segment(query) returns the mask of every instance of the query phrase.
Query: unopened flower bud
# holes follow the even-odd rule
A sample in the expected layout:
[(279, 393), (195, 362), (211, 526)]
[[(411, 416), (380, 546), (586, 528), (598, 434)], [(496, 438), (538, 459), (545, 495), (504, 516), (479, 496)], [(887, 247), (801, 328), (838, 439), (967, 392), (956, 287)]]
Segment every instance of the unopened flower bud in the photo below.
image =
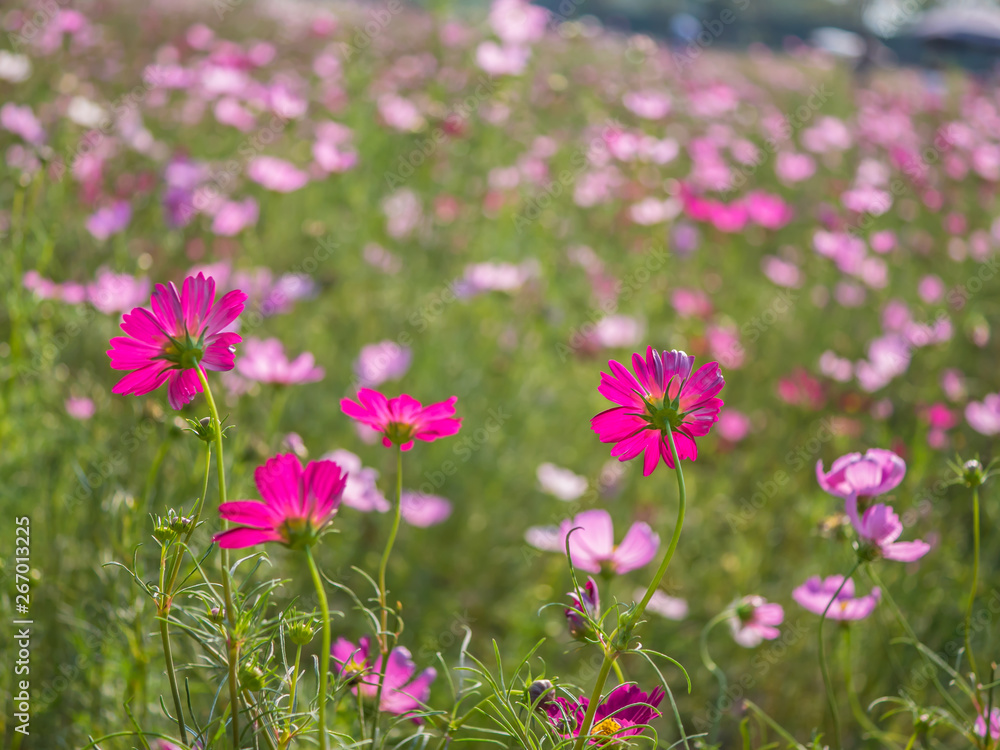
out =
[(171, 541), (176, 537), (177, 533), (170, 524), (159, 521), (154, 528), (153, 534), (154, 538), (162, 544), (166, 544)]
[(238, 677), (241, 688), (254, 692), (261, 690), (265, 684), (265, 674), (262, 668), (255, 663), (251, 662), (242, 666), (239, 671)]
[(594, 636), (592, 624), (587, 620), (597, 620), (600, 615), (600, 606), (599, 593), (596, 582), (589, 576), (587, 582), (579, 595), (575, 591), (567, 593), (571, 601), (571, 608), (566, 608), (565, 613), (569, 631), (572, 637), (579, 640), (586, 640)]
[(963, 463), (962, 470), (962, 480), (968, 488), (975, 488), (981, 486), (984, 482), (986, 478), (986, 474), (982, 465), (977, 459), (972, 459)]
[(312, 639), (314, 635), (314, 629), (310, 623), (305, 621), (300, 621), (291, 624), (288, 629), (288, 634), (293, 643), (299, 646), (303, 646), (309, 643)]
[(528, 691), (528, 696), (530, 701), (530, 705), (537, 708), (541, 708), (552, 702), (550, 697), (553, 690), (553, 683), (549, 680), (544, 679), (537, 680), (530, 684)]
[(221, 608), (215, 607), (210, 610), (209, 615), (210, 619), (215, 623), (222, 623), (224, 619), (224, 614)]

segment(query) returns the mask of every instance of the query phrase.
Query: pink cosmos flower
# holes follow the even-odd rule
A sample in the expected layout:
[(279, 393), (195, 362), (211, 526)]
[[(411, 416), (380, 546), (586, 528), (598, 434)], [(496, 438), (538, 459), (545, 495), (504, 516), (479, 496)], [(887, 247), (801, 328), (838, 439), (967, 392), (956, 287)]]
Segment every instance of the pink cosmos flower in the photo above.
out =
[(985, 711), (978, 716), (975, 721), (973, 730), (977, 736), (989, 739), (995, 739), (1000, 738), (1000, 708), (994, 707), (990, 710), (989, 719), (989, 727), (987, 727)]
[(236, 368), (243, 377), (260, 382), (284, 385), (299, 384), (319, 381), (325, 376), (324, 368), (315, 366), (315, 361), (312, 353), (304, 352), (290, 362), (281, 343), (276, 337), (267, 340), (249, 339), (244, 344), (245, 353), (236, 363)]
[(138, 279), (128, 274), (117, 274), (105, 268), (100, 268), (97, 273), (96, 280), (86, 286), (86, 294), (87, 300), (100, 311), (106, 314), (121, 313), (136, 306), (149, 295), (150, 283), (148, 279)]
[[(416, 668), (408, 649), (399, 645), (390, 652), (385, 671), (385, 678), (379, 707), (381, 711), (397, 715), (408, 715), (421, 709), (430, 696), (430, 685), (436, 676), (435, 668), (427, 668), (414, 678)], [(368, 637), (362, 637), (357, 646), (343, 638), (338, 638), (331, 648), (332, 667), (342, 678), (353, 683), (353, 692), (373, 700), (378, 692), (379, 677), (382, 670), (382, 659)], [(422, 720), (414, 715), (411, 719), (418, 724)]]
[[(671, 596), (657, 589), (648, 602), (647, 611), (653, 612), (671, 620), (680, 621), (687, 617), (689, 610), (689, 605), (685, 599)], [(635, 601), (640, 601), (645, 595), (645, 588), (640, 588), (635, 590), (633, 597)]]
[(512, 45), (500, 45), (492, 41), (484, 41), (477, 47), (476, 56), (476, 62), (479, 67), (491, 76), (500, 76), (505, 75), (518, 76), (523, 73), (527, 65), (531, 54), (529, 49), (525, 47)]
[(715, 397), (725, 384), (717, 362), (706, 363), (692, 374), (694, 357), (676, 350), (661, 353), (649, 346), (645, 360), (638, 354), (634, 354), (632, 362), (635, 376), (615, 360), (608, 363), (613, 375), (602, 373), (599, 392), (618, 406), (600, 413), (591, 419), (591, 426), (602, 442), (617, 443), (610, 453), (621, 461), (629, 460), (644, 452), (644, 475), (648, 476), (654, 471), (661, 457), (668, 467), (675, 468), (666, 436), (668, 428), (672, 431), (679, 459), (695, 460), (697, 456), (696, 438), (707, 434), (718, 417), (724, 401)]
[(645, 522), (637, 522), (632, 525), (620, 543), (615, 546), (613, 524), (610, 514), (602, 509), (594, 509), (580, 513), (572, 519), (565, 520), (560, 524), (558, 533), (559, 541), (557, 549), (561, 551), (566, 550), (566, 539), (569, 538), (569, 551), (573, 565), (577, 568), (593, 574), (600, 573), (603, 566), (616, 574), (622, 575), (646, 565), (654, 558), (660, 543), (659, 537)]
[(851, 495), (846, 502), (846, 512), (859, 536), (862, 546), (862, 553), (869, 559), (882, 558), (904, 562), (912, 562), (924, 556), (930, 549), (930, 545), (920, 540), (908, 542), (896, 542), (903, 530), (903, 526), (898, 517), (891, 507), (881, 503), (870, 506), (859, 518), (857, 496)]
[(966, 406), (965, 413), (966, 420), (973, 429), (984, 435), (991, 436), (1000, 433), (1000, 394), (988, 394), (982, 402), (973, 401)]
[(126, 228), (131, 220), (131, 207), (127, 201), (117, 201), (110, 206), (102, 208), (89, 217), (86, 222), (86, 228), (95, 238), (102, 241)]
[[(835, 620), (860, 620), (870, 615), (879, 601), (881, 594), (880, 589), (876, 587), (867, 595), (854, 598), (855, 589), (853, 579), (848, 579), (845, 584), (843, 576), (835, 575), (822, 579), (818, 576), (812, 576), (793, 591), (792, 596), (796, 602), (809, 611), (821, 615), (826, 609), (828, 618)], [(843, 588), (837, 593), (843, 582)]]
[(361, 384), (366, 387), (375, 387), (387, 381), (399, 379), (405, 375), (410, 366), (412, 358), (412, 350), (406, 346), (401, 346), (390, 340), (364, 346), (354, 364), (354, 370)]
[(671, 111), (671, 99), (667, 94), (652, 90), (627, 92), (622, 98), (624, 106), (638, 116), (646, 119), (657, 120), (666, 116)]
[(248, 165), (247, 174), (250, 179), (268, 189), (279, 192), (293, 192), (303, 187), (309, 180), (309, 175), (289, 162), (275, 157), (267, 156), (257, 156)]
[(764, 639), (772, 640), (780, 636), (780, 632), (776, 627), (783, 622), (784, 614), (783, 608), (779, 604), (769, 603), (761, 596), (746, 596), (735, 606), (734, 615), (730, 620), (730, 625), (734, 640), (740, 645), (748, 648), (752, 648), (760, 644)]
[(143, 395), (168, 382), (168, 400), (172, 408), (179, 410), (202, 391), (201, 384), (194, 369), (199, 366), (216, 371), (230, 371), (234, 365), (234, 345), (242, 341), (238, 334), (223, 331), (242, 313), (247, 296), (241, 291), (234, 289), (215, 303), (215, 281), (199, 273), (197, 277), (186, 277), (180, 294), (172, 282), (167, 285), (157, 285), (151, 299), (152, 310), (138, 306), (124, 316), (120, 327), (128, 336), (112, 338), (108, 352), (113, 370), (133, 370), (114, 386), (113, 393)]
[(818, 461), (816, 467), (817, 481), (823, 490), (837, 497), (847, 498), (853, 495), (864, 498), (886, 493), (900, 484), (906, 472), (906, 465), (902, 458), (890, 450), (874, 448), (868, 450), (865, 454), (853, 453), (842, 456), (834, 461), (829, 472), (824, 472), (822, 460)]
[(741, 441), (746, 437), (750, 430), (751, 423), (749, 418), (743, 413), (730, 408), (720, 415), (717, 426), (718, 433), (724, 439), (733, 443)]
[(241, 525), (217, 534), (212, 538), (224, 549), (243, 548), (269, 542), (279, 542), (290, 547), (308, 546), (315, 542), (332, 521), (338, 509), (346, 483), (347, 476), (335, 462), (323, 460), (310, 462), (304, 470), (295, 454), (287, 453), (273, 457), (255, 471), (255, 482), (263, 501), (241, 500), (222, 503), (219, 507), (220, 517)]
[(211, 231), (218, 236), (235, 236), (245, 228), (256, 224), (259, 216), (259, 207), (257, 201), (252, 198), (247, 198), (242, 201), (227, 201), (220, 206), (213, 219)]
[(489, 16), (489, 22), (498, 37), (508, 44), (521, 45), (540, 40), (544, 35), (549, 16), (549, 11), (526, 0), (493, 0)]
[(83, 397), (71, 397), (65, 400), (65, 407), (68, 414), (75, 419), (83, 421), (90, 419), (95, 413), (96, 407), (91, 399)]
[(576, 474), (570, 470), (555, 465), (551, 463), (543, 463), (537, 468), (536, 475), (543, 491), (565, 502), (569, 502), (580, 497), (588, 489), (588, 480), (584, 477)]
[[(642, 734), (644, 727), (662, 715), (656, 710), (666, 693), (661, 687), (656, 687), (650, 694), (642, 693), (634, 683), (627, 683), (614, 688), (596, 709), (590, 731), (590, 745), (602, 745), (620, 739), (623, 743), (625, 737)], [(574, 701), (559, 695), (547, 703), (545, 709), (550, 721), (558, 734), (565, 739), (579, 737), (585, 715), (589, 705), (589, 698), (582, 696)]]
[(783, 287), (796, 288), (802, 285), (803, 275), (798, 266), (793, 263), (774, 256), (767, 255), (763, 258), (761, 264), (762, 271), (775, 284)]
[(597, 584), (592, 577), (588, 577), (587, 581), (578, 594), (575, 590), (567, 593), (571, 603), (564, 611), (570, 635), (575, 638), (583, 640), (593, 635), (592, 628), (583, 615), (597, 621), (600, 617), (600, 598)]
[(356, 402), (346, 398), (341, 401), (342, 412), (383, 435), (382, 442), (385, 447), (399, 445), (404, 452), (413, 448), (414, 440), (431, 441), (456, 434), (461, 426), (461, 418), (453, 418), (457, 397), (453, 396), (446, 401), (425, 406), (406, 394), (390, 399), (375, 390), (363, 388), (358, 391)]
[(377, 486), (378, 471), (374, 469), (363, 466), (361, 458), (347, 450), (337, 449), (321, 456), (323, 460), (329, 460), (338, 464), (347, 474), (347, 480), (342, 499), (342, 503), (347, 506), (363, 512), (375, 511), (383, 513), (389, 510), (391, 506)]
[(400, 512), (404, 521), (413, 526), (424, 528), (444, 522), (452, 514), (452, 503), (445, 498), (416, 491), (403, 491), (400, 498)]
[(45, 143), (45, 132), (29, 105), (20, 106), (9, 101), (0, 108), (0, 127), (19, 136), (27, 142), (37, 146)]
[(761, 191), (752, 191), (743, 198), (751, 221), (767, 229), (780, 229), (790, 222), (793, 216), (793, 209), (780, 196)]

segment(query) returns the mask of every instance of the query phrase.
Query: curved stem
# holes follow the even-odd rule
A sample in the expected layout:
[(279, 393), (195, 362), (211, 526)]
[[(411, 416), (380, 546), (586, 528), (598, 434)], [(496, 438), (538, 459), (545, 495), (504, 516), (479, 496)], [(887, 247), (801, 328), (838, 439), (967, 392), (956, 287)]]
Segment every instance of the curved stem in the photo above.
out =
[(699, 642), (699, 650), (701, 658), (703, 664), (715, 677), (719, 685), (719, 695), (717, 699), (715, 714), (712, 718), (707, 744), (712, 745), (716, 740), (723, 710), (722, 705), (725, 698), (728, 683), (725, 673), (714, 661), (711, 657), (708, 650), (708, 635), (715, 626), (733, 616), (732, 610), (727, 608), (709, 621), (701, 632)]
[(306, 546), (306, 554), (308, 563), (320, 606), (322, 619), (322, 643), (320, 657), (319, 691), (318, 698), (319, 722), (319, 737), (321, 750), (327, 750), (328, 743), (326, 719), (327, 687), (331, 641), (331, 635), (329, 611), (328, 603), (320, 574), (314, 560), (310, 546)]
[(893, 748), (898, 747), (871, 719), (864, 710), (853, 684), (853, 675), (851, 653), (851, 628), (848, 623), (844, 623), (843, 630), (843, 648), (842, 653), (844, 676), (849, 704), (856, 721), (868, 732), (886, 746)]
[(859, 559), (854, 564), (826, 605), (821, 617), (818, 629), (818, 645), (820, 665), (826, 693), (827, 703), (833, 722), (834, 728), (835, 748), (839, 750), (842, 746), (840, 720), (826, 658), (825, 642), (823, 638), (823, 626), (830, 608), (840, 594), (846, 584), (857, 570), (861, 563)]
[(632, 624), (637, 623), (662, 580), (678, 545), (686, 513), (686, 487), (683, 473), (671, 429), (667, 424), (666, 433), (674, 465), (678, 488), (678, 513), (673, 533), (663, 560), (631, 618)]
[(793, 746), (798, 750), (806, 750), (805, 746), (800, 743), (786, 730), (752, 701), (748, 699), (743, 700), (744, 705), (758, 715), (758, 717), (762, 720), (789, 743), (789, 745)]
[(381, 700), (388, 662), (389, 651), (388, 612), (388, 592), (386, 584), (386, 573), (389, 559), (394, 545), (401, 519), (402, 461), (402, 449), (397, 445), (397, 459), (396, 488), (393, 521), (384, 551), (380, 561), (378, 582), (381, 614), (381, 632), (379, 636), (379, 642), (382, 661), (375, 699), (372, 726), (372, 738), (373, 748), (377, 737)]
[(978, 695), (980, 681), (978, 675), (976, 664), (971, 645), (970, 632), (973, 609), (978, 587), (980, 554), (980, 520), (978, 488), (973, 488), (973, 542), (974, 546), (972, 582), (965, 614), (964, 629), (964, 637), (966, 653), (976, 685), (976, 691)]
[[(228, 624), (228, 679), (230, 699), (232, 706), (232, 734), (234, 750), (239, 750), (239, 691), (237, 675), (239, 659), (239, 644), (235, 637), (235, 613), (230, 579), (229, 560), (229, 550), (220, 547), (224, 599)], [(218, 478), (220, 504), (227, 502), (227, 495), (224, 464), (223, 439), (221, 420), (207, 379), (200, 365), (196, 364), (195, 369), (202, 387), (214, 426), (214, 441), (216, 449), (216, 463)], [(228, 522), (222, 518), (221, 523), (223, 530), (228, 529)]]
[[(874, 586), (879, 588), (884, 599), (889, 605), (898, 621), (916, 648), (922, 644), (902, 612), (894, 600), (889, 591), (875, 571), (873, 566), (868, 565), (865, 569)], [(918, 648), (919, 653), (924, 661), (932, 670), (932, 679), (936, 688), (941, 696), (950, 706), (956, 717), (966, 718), (966, 713), (942, 683), (938, 674), (938, 667), (928, 657), (925, 653)]]
[[(640, 602), (624, 624), (630, 630), (639, 621), (649, 602), (662, 580), (670, 563), (678, 545), (686, 512), (686, 488), (683, 473), (671, 429), (668, 423), (665, 432), (674, 466), (678, 488), (678, 513), (673, 533), (663, 559)], [(605, 656), (575, 745), (573, 750), (582, 750), (589, 734), (600, 698), (610, 669), (617, 656), (616, 646), (612, 645), (605, 648)], [(613, 644), (618, 635), (617, 630), (608, 640)]]
[(617, 660), (612, 662), (612, 666), (615, 672), (617, 678), (620, 684), (624, 684), (625, 680), (623, 672)]

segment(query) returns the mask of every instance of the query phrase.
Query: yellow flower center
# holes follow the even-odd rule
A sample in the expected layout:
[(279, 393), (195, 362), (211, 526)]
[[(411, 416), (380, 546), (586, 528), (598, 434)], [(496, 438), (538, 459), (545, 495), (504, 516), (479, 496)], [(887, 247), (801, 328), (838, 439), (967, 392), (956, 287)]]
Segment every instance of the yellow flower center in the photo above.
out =
[(592, 735), (609, 736), (615, 735), (617, 733), (622, 729), (622, 725), (613, 718), (608, 718), (595, 725), (592, 731)]

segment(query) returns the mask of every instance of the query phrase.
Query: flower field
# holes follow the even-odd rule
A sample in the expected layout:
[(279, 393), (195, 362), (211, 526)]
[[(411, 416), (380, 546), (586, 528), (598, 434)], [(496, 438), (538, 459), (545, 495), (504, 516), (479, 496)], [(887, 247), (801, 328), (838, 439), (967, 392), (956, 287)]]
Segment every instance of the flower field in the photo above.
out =
[[(934, 77), (909, 68), (854, 74), (845, 63), (790, 39), (784, 49), (721, 50), (707, 31), (683, 46), (605, 29), (575, 0), (550, 11), (516, 0), (445, 13), (390, 0), (366, 5), (286, 2), (142, 3), (39, 0), (0, 9), (0, 505), (1, 739), (10, 750), (167, 750), (509, 747), (816, 748), (997, 748), (1000, 744), (1000, 541), (993, 461), (1000, 420), (996, 328), (1000, 323), (1000, 88), (957, 71)], [(741, 1), (719, 23), (740, 23)]]

